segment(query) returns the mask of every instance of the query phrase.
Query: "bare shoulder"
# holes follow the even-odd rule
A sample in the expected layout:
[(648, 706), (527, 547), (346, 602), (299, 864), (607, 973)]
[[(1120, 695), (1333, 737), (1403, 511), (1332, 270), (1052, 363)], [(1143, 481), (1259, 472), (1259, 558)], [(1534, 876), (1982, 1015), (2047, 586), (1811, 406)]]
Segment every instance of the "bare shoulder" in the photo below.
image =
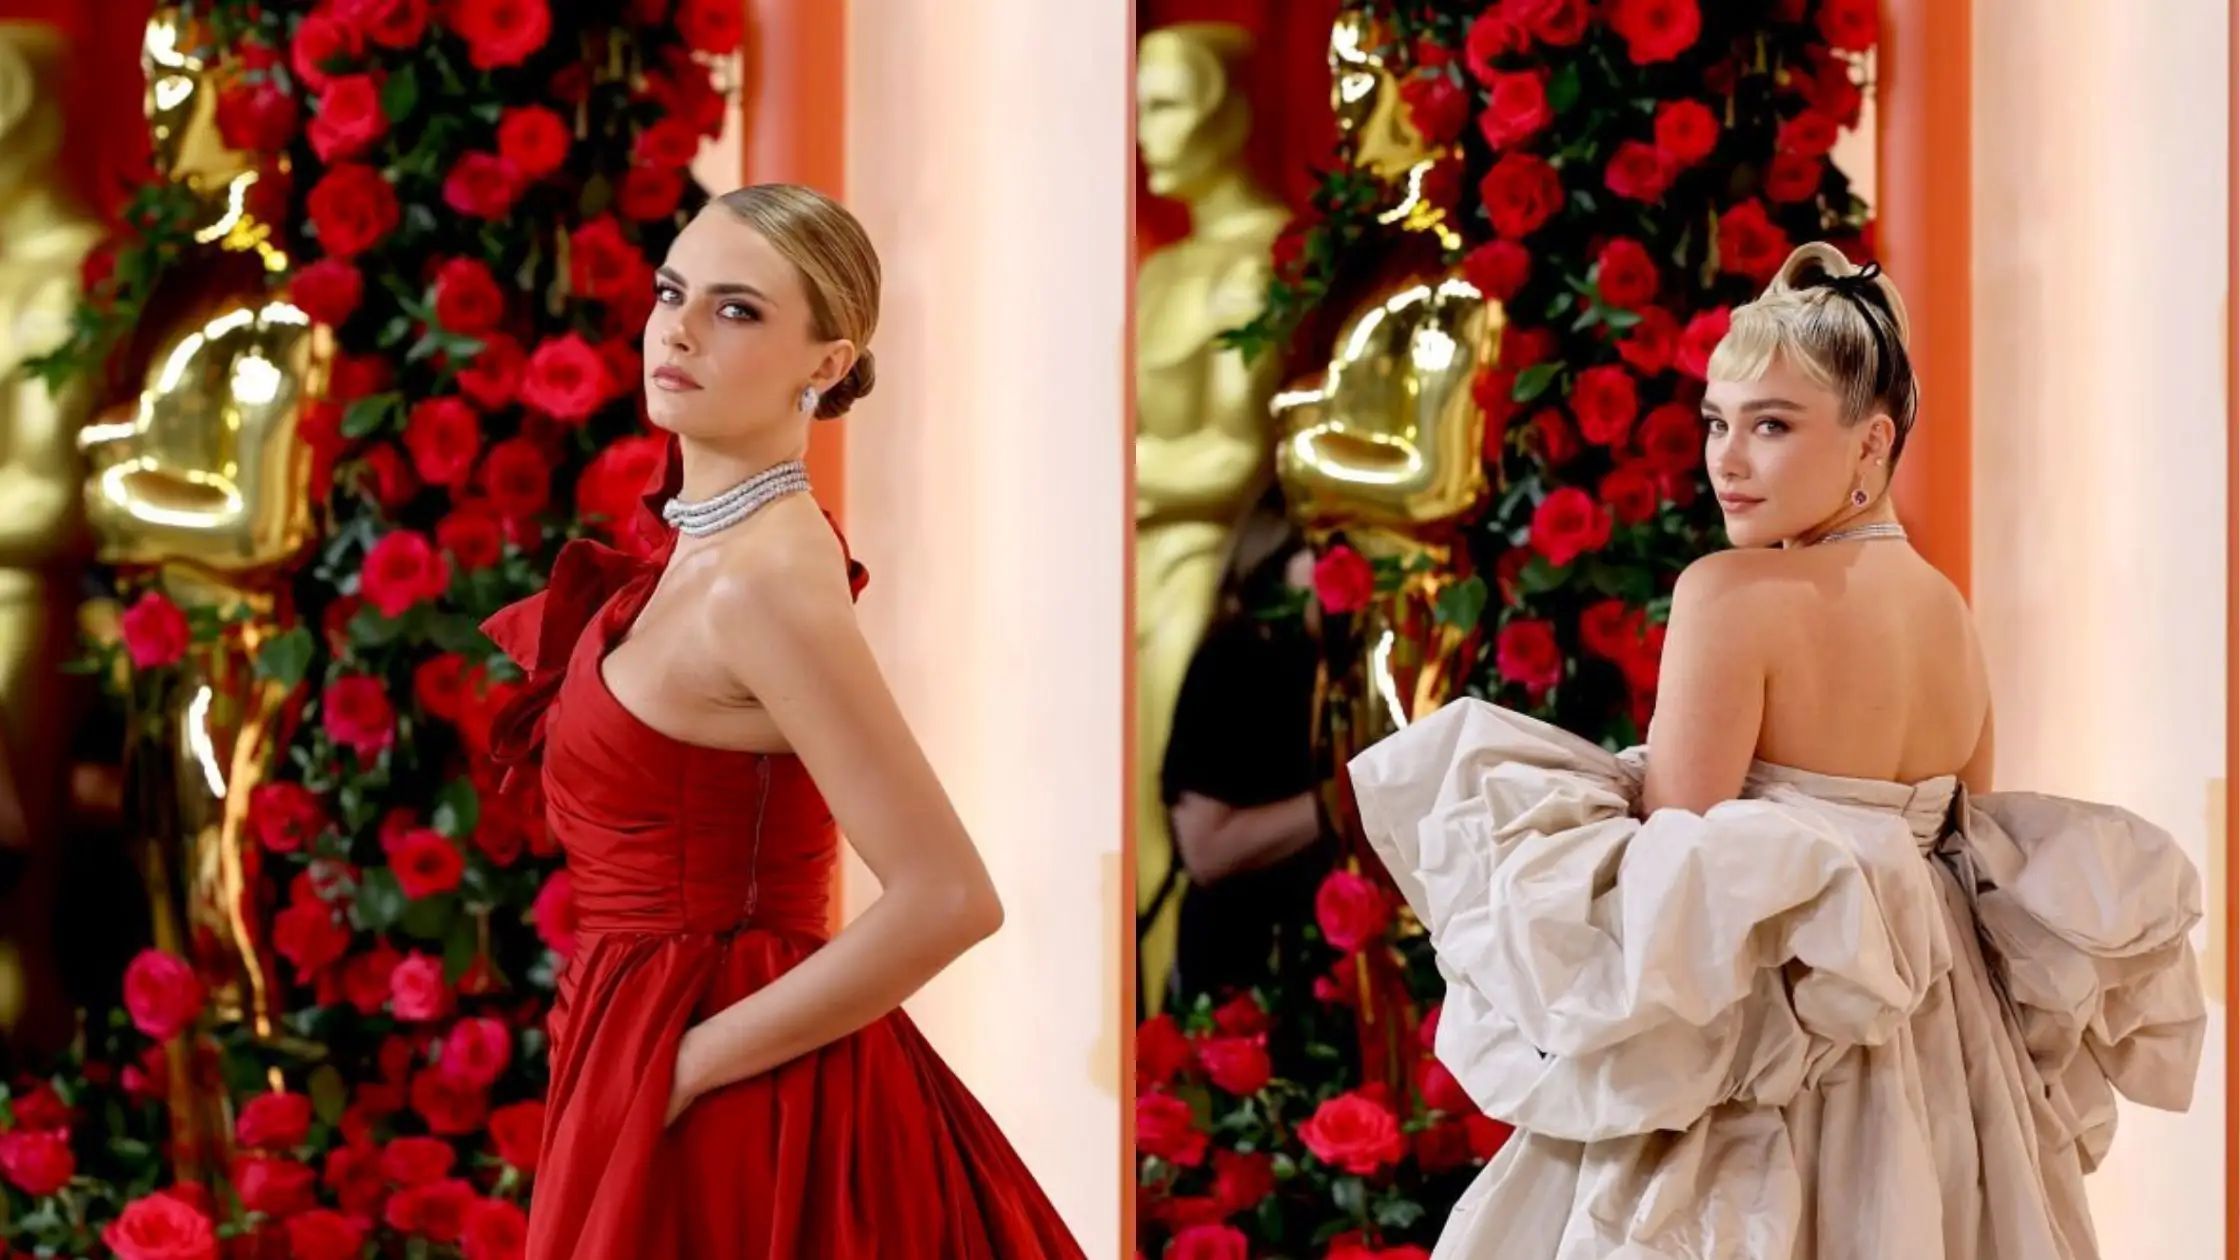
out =
[(1768, 610), (1793, 583), (1794, 574), (1787, 564), (1794, 559), (1773, 551), (1736, 549), (1709, 553), (1691, 562), (1680, 575), (1672, 595), (1672, 618), (1740, 624)]
[(852, 633), (855, 623), (845, 552), (839, 539), (813, 500), (797, 495), (772, 505), (737, 538), (730, 541), (714, 559), (716, 567), (701, 605), (701, 632), (725, 659), (739, 660), (760, 644), (779, 648), (817, 641), (843, 628)]

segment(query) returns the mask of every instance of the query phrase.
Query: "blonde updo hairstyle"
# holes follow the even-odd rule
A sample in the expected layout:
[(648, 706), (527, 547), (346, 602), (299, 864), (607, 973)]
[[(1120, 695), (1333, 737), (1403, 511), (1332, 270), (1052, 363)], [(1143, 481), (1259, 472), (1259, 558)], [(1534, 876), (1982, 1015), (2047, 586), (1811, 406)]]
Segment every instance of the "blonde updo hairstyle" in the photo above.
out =
[(812, 337), (825, 341), (845, 339), (854, 345), (857, 355), (847, 374), (820, 395), (815, 414), (822, 420), (845, 414), (859, 399), (871, 393), (876, 383), (876, 363), (869, 345), (878, 321), (882, 275), (878, 256), (859, 220), (838, 202), (810, 188), (792, 184), (769, 183), (746, 186), (715, 198), (723, 207), (766, 239), (799, 272), (809, 301)]
[(1729, 330), (1709, 359), (1708, 376), (1722, 380), (1753, 381), (1762, 377), (1778, 356), (1838, 397), (1841, 421), (1847, 428), (1878, 414), (1888, 414), (1896, 428), (1888, 461), (1894, 472), (1918, 413), (1918, 386), (1907, 349), (1910, 327), (1903, 300), (1894, 281), (1877, 267), (1859, 268), (1831, 244), (1815, 241), (1796, 248), (1758, 299), (1734, 310)]

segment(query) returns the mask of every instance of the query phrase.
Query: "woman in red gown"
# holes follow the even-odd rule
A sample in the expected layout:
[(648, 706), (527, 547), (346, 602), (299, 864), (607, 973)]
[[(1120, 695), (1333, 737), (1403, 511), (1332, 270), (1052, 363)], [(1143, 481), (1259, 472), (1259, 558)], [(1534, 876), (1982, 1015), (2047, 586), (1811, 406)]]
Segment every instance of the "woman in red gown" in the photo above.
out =
[[(1005, 1137), (897, 1007), (909, 995), (1002, 921), (982, 862), (882, 680), (852, 613), (864, 574), (809, 496), (800, 463), (814, 419), (839, 415), (870, 388), (880, 265), (858, 222), (839, 205), (807, 189), (766, 184), (727, 194), (685, 228), (661, 269), (644, 343), (648, 416), (671, 435), (667, 474), (646, 503), (669, 523), (646, 559), (579, 539), (562, 551), (545, 592), (499, 613), (484, 628), (529, 674), (493, 740), (501, 760), (540, 766), (550, 826), (566, 852), (580, 927), (551, 1018), (550, 1092), (527, 1248), (528, 1260), (1067, 1259), (1083, 1254)], [(828, 942), (828, 901), (841, 829), (881, 882), (881, 897)]]

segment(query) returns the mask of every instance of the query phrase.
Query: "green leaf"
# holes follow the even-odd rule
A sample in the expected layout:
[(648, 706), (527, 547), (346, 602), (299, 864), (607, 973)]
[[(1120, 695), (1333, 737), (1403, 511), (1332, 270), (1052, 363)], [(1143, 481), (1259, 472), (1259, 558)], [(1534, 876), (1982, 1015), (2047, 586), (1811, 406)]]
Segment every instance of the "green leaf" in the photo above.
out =
[(381, 393), (357, 399), (346, 408), (342, 424), (342, 433), (346, 438), (360, 439), (372, 436), (383, 428), (392, 412), (401, 400), (396, 393)]
[(1351, 1218), (1360, 1219), (1367, 1215), (1366, 1187), (1362, 1179), (1354, 1176), (1344, 1176), (1335, 1180), (1332, 1185), (1332, 1199), (1337, 1208)]
[(1521, 403), (1529, 403), (1544, 393), (1565, 365), (1558, 361), (1532, 365), (1520, 372), (1512, 388), (1512, 400)]
[(355, 613), (348, 624), (349, 637), (355, 642), (373, 647), (385, 646), (397, 640), (403, 631), (405, 623), (402, 619), (389, 618), (370, 605), (365, 605)]
[(274, 679), (291, 690), (303, 681), (315, 650), (315, 642), (308, 627), (297, 626), (267, 642), (259, 652), (256, 663), (256, 672), (259, 677)]
[(470, 107), (470, 113), (481, 122), (494, 125), (500, 121), (503, 115), (504, 107), (502, 100), (479, 100)]
[(340, 1071), (332, 1065), (322, 1065), (311, 1073), (308, 1082), (308, 1092), (318, 1118), (330, 1125), (339, 1123), (346, 1110), (349, 1093), (348, 1087)]
[(1439, 595), (1435, 611), (1435, 619), (1438, 624), (1462, 627), (1476, 626), (1482, 617), (1489, 598), (1488, 586), (1480, 577), (1473, 575), (1462, 582), (1446, 587)]
[(448, 934), (457, 915), (458, 905), (456, 895), (449, 893), (442, 893), (428, 897), (410, 900), (400, 917), (400, 926), (405, 933), (419, 940), (442, 941)]
[(1517, 584), (1520, 593), (1528, 596), (1545, 593), (1559, 588), (1570, 578), (1572, 566), (1552, 566), (1542, 557), (1537, 555), (1528, 561), (1518, 575)]
[(473, 833), (479, 823), (479, 795), (470, 781), (458, 779), (449, 782), (438, 792), (433, 817), (435, 829), (452, 839), (464, 839)]
[(1616, 308), (1605, 308), (1601, 313), (1602, 322), (1615, 329), (1624, 330), (1638, 325), (1641, 321), (1641, 315), (1635, 312)]
[(420, 94), (416, 71), (409, 62), (392, 72), (382, 86), (380, 95), (383, 112), (392, 124), (405, 122), (416, 109)]
[(374, 867), (364, 874), (352, 904), (350, 916), (355, 926), (363, 930), (381, 932), (395, 926), (405, 913), (407, 902), (393, 870), (386, 867)]
[(1578, 64), (1574, 61), (1567, 61), (1551, 76), (1546, 93), (1550, 108), (1557, 116), (1566, 113), (1579, 101), (1583, 89)]

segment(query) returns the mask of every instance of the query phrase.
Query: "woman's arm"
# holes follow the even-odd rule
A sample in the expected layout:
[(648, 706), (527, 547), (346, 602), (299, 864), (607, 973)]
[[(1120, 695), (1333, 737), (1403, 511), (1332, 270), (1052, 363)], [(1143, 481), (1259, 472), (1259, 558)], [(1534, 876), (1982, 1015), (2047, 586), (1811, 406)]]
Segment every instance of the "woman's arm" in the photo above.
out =
[(1644, 817), (1666, 807), (1698, 813), (1739, 796), (1758, 742), (1763, 715), (1767, 660), (1762, 609), (1753, 608), (1752, 576), (1767, 557), (1745, 552), (1720, 552), (1697, 560), (1684, 571), (1675, 588), (1660, 670), (1657, 704), (1649, 740), (1649, 762), (1643, 796)]
[(718, 577), (705, 607), (704, 640), (729, 663), (738, 682), (764, 705), (831, 805), (838, 825), (881, 883), (881, 896), (834, 939), (784, 975), (690, 1030), (679, 1053), (671, 1117), (700, 1094), (755, 1076), (841, 1038), (890, 1012), (972, 945), (999, 928), (1003, 912), (983, 862), (899, 710), (857, 625), (838, 547), (821, 520), (811, 518), (822, 539), (774, 537), (770, 547), (743, 551), (734, 571)]
[(1169, 812), (1175, 839), (1192, 881), (1202, 887), (1241, 873), (1271, 866), (1309, 847), (1322, 832), (1316, 797), (1310, 792), (1261, 806), (1237, 808), (1198, 793), (1184, 792)]

